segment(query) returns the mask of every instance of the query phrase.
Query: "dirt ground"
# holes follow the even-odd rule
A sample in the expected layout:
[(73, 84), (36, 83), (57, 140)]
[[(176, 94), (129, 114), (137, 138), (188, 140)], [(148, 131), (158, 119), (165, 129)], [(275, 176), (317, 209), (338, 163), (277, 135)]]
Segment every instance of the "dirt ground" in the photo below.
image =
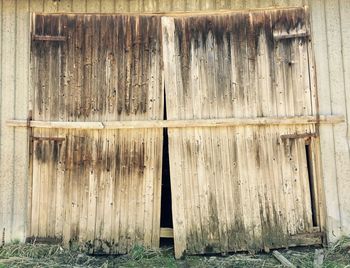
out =
[[(14, 243), (0, 247), (0, 268), (7, 267), (101, 267), (105, 268), (110, 267), (208, 267), (283, 267), (283, 265), (270, 254), (262, 253), (256, 254), (240, 253), (224, 256), (188, 256), (181, 260), (174, 260), (173, 247), (163, 247), (159, 250), (151, 250), (136, 246), (128, 255), (114, 256), (97, 256), (87, 255), (76, 250), (68, 250), (64, 249), (59, 245), (25, 244)], [(324, 248), (324, 256), (323, 267), (346, 267), (350, 268), (350, 238), (344, 238), (328, 248)], [(297, 267), (313, 267), (315, 251), (316, 247), (301, 247), (282, 250), (278, 251)]]

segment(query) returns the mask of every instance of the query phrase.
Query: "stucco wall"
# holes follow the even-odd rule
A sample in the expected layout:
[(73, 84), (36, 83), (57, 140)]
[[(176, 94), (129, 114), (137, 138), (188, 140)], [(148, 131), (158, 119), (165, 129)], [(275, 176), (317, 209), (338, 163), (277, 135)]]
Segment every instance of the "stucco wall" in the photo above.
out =
[(113, 0), (63, 0), (55, 2), (51, 0), (0, 0), (0, 52), (0, 141), (0, 233), (5, 229), (5, 238), (7, 242), (18, 239), (23, 241), (25, 237), (27, 199), (28, 173), (28, 159), (27, 130), (23, 128), (14, 128), (6, 126), (5, 121), (9, 119), (27, 119), (30, 103), (30, 68), (29, 64), (30, 56), (29, 52), (30, 42), (30, 12), (135, 12), (188, 11), (224, 9), (244, 9), (277, 6), (294, 6), (309, 5), (311, 10), (313, 41), (316, 63), (320, 110), (321, 114), (341, 114), (346, 116), (348, 124), (328, 125), (321, 126), (321, 148), (323, 181), (325, 190), (328, 234), (331, 241), (343, 234), (350, 234), (350, 149), (349, 144), (350, 136), (349, 129), (350, 103), (350, 0), (329, 0), (303, 1), (247, 0), (243, 1), (225, 0), (162, 0)]

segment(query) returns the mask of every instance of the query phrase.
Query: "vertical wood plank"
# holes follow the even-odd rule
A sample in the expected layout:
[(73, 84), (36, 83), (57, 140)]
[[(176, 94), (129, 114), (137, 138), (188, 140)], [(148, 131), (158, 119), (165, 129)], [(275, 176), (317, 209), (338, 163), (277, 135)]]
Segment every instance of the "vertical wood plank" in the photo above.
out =
[[(347, 109), (346, 105), (347, 95), (345, 89), (343, 57), (342, 52), (341, 26), (339, 1), (325, 1), (326, 31), (329, 59), (328, 57), (329, 75), (330, 79), (329, 87), (332, 113), (337, 114), (342, 114), (347, 115)], [(333, 126), (336, 168), (336, 175), (337, 179), (339, 200), (343, 200), (339, 203), (341, 226), (350, 218), (350, 211), (348, 208), (348, 204), (346, 201), (346, 192), (350, 190), (349, 186), (347, 182), (350, 175), (350, 147), (346, 124), (340, 124)]]
[(186, 1), (184, 0), (173, 0), (171, 7), (172, 11), (184, 11), (185, 9)]
[(247, 0), (230, 0), (231, 4), (231, 8), (236, 9), (241, 9), (245, 8)]
[[(15, 118), (28, 118), (28, 104), (29, 90), (27, 85), (29, 84), (29, 39), (30, 27), (29, 2), (25, 0), (17, 1), (16, 32), (16, 69), (15, 114)], [(14, 139), (15, 145), (14, 149), (15, 153), (14, 180), (14, 196), (15, 200), (13, 209), (14, 217), (13, 232), (15, 239), (24, 240), (26, 232), (27, 219), (28, 181), (30, 178), (28, 172), (28, 163), (29, 159), (28, 154), (28, 129), (15, 129), (15, 135)]]
[(35, 1), (30, 1), (30, 11), (33, 12), (43, 12), (44, 8), (44, 0), (37, 0)]
[(346, 12), (350, 7), (350, 3), (347, 1), (340, 1), (339, 7), (340, 13), (341, 28), (342, 54), (342, 59), (344, 79), (344, 90), (346, 97), (346, 102), (347, 108), (346, 106), (347, 116), (347, 136), (350, 140), (350, 122), (349, 124), (350, 118), (350, 94), (347, 92), (350, 92), (349, 74), (350, 72), (350, 54), (349, 50), (350, 38), (350, 18)]
[(158, 1), (150, 0), (144, 0), (143, 3), (143, 11), (146, 12), (153, 12), (158, 11)]
[[(329, 85), (330, 81), (327, 58), (322, 56), (323, 55), (328, 54), (326, 28), (326, 23), (324, 1), (321, 0), (311, 1), (311, 11), (312, 40), (315, 56), (316, 65), (319, 108), (320, 114), (332, 114), (331, 103), (331, 95), (329, 89)], [(335, 152), (334, 143), (333, 126), (324, 126), (320, 125), (320, 145), (322, 153), (322, 170), (324, 187), (328, 190), (325, 191), (327, 218), (327, 224), (329, 229), (328, 236), (329, 241), (334, 241), (340, 234), (340, 221), (339, 200), (333, 197), (338, 195), (338, 189), (336, 177), (336, 167), (334, 158)]]
[[(55, 206), (55, 237), (63, 239), (64, 212), (64, 184), (65, 170), (66, 158), (65, 160), (66, 152), (66, 141), (63, 142), (58, 144), (58, 150), (59, 154), (58, 161), (56, 169), (56, 182), (55, 189), (56, 193)], [(62, 135), (66, 133), (62, 130), (59, 131), (59, 136), (64, 136)], [(33, 173), (33, 178), (37, 177), (36, 176), (35, 177)], [(33, 191), (34, 193), (34, 188)]]
[(115, 4), (113, 0), (101, 0), (101, 12), (104, 13), (111, 13), (115, 12)]
[[(32, 210), (30, 217), (31, 215), (30, 221), (31, 219), (31, 229), (29, 235), (30, 236), (38, 236), (39, 234), (39, 217), (40, 187), (40, 162), (38, 161), (34, 161), (33, 159), (33, 174), (32, 191), (38, 194), (33, 194), (31, 201), (32, 202), (31, 206)], [(33, 153), (33, 158), (37, 156), (41, 149), (41, 143), (40, 145), (38, 141), (33, 142), (33, 148), (34, 155)], [(34, 135), (38, 136), (39, 132), (34, 130), (33, 133)]]
[(213, 0), (204, 0), (206, 1), (202, 1), (201, 4), (201, 9), (204, 10), (215, 10), (216, 4), (217, 3)]
[(215, 3), (216, 9), (228, 9), (229, 7), (229, 0), (216, 0)]
[(167, 0), (161, 1), (163, 0), (158, 0), (158, 4), (159, 10), (160, 12), (164, 12), (171, 11), (172, 9), (172, 0)]
[(129, 1), (125, 0), (115, 0), (115, 12), (119, 13), (119, 12), (121, 13), (130, 11), (129, 10)]
[(72, 11), (75, 12), (86, 12), (86, 3), (87, 5), (86, 1), (88, 0), (71, 0), (73, 1), (72, 4)]
[(153, 204), (154, 202), (153, 214), (152, 237), (152, 248), (159, 248), (160, 226), (160, 222), (161, 200), (162, 172), (161, 168), (163, 159), (161, 157), (162, 148), (163, 144), (163, 134), (161, 129), (156, 129), (154, 135), (155, 139), (153, 147), (155, 152), (151, 155), (155, 155), (153, 164), (151, 167), (151, 171), (153, 167), (154, 173), (154, 187), (153, 191), (154, 193), (154, 197)]
[(2, 22), (2, 27), (1, 64), (3, 67), (1, 69), (1, 96), (0, 135), (1, 139), (0, 150), (0, 184), (0, 192), (1, 200), (0, 204), (3, 209), (2, 213), (2, 228), (5, 228), (5, 242), (11, 241), (13, 233), (14, 216), (13, 212), (15, 199), (14, 198), (14, 158), (14, 130), (7, 126), (6, 127), (5, 121), (9, 118), (13, 118), (15, 114), (15, 94), (16, 90), (15, 77), (15, 64), (16, 54), (15, 50), (16, 44), (16, 17), (12, 14), (16, 14), (16, 1), (3, 1), (2, 6), (2, 14), (1, 18)]
[(58, 10), (58, 1), (46, 0), (44, 0), (44, 12), (50, 13), (51, 12), (57, 12)]
[[(27, 225), (27, 236), (38, 236), (38, 223), (39, 201), (39, 194), (34, 195), (33, 192), (39, 193), (40, 189), (40, 166), (36, 165), (39, 163), (34, 161), (35, 157), (35, 144), (33, 140), (29, 140), (32, 144), (33, 149), (30, 156), (32, 163), (32, 169), (31, 167), (32, 174), (29, 174), (29, 185), (28, 189), (29, 193), (28, 198), (28, 215), (27, 219), (29, 222)], [(35, 114), (34, 105), (35, 93), (35, 89), (38, 85), (38, 81), (36, 75), (32, 75), (29, 88), (29, 109), (33, 111), (33, 115)], [(44, 7), (43, 0), (39, 0), (34, 2), (30, 2), (29, 5), (30, 12), (42, 12)], [(29, 68), (33, 74), (38, 67), (38, 63), (34, 58), (29, 64)], [(34, 31), (36, 23), (33, 16), (31, 23), (31, 32)], [(33, 130), (31, 134), (35, 136), (41, 133), (37, 130)]]
[(101, 11), (101, 0), (94, 0), (92, 1), (86, 1), (86, 12), (93, 13), (100, 13)]
[[(346, 129), (347, 136), (348, 154), (350, 154), (350, 147), (349, 143), (350, 139), (350, 86), (349, 78), (350, 74), (350, 55), (349, 51), (350, 37), (350, 19), (346, 12), (350, 7), (349, 1), (339, 1), (340, 18), (341, 24), (342, 59), (344, 83), (344, 91), (345, 103), (346, 107), (342, 107), (343, 113), (346, 113), (347, 131)], [(345, 197), (342, 199), (344, 203), (343, 208), (346, 210), (344, 214), (344, 218), (343, 222), (344, 222), (343, 228), (349, 231), (350, 227), (346, 225), (345, 222), (349, 222), (350, 216), (349, 208), (350, 205), (344, 195), (347, 190), (349, 190), (349, 186), (348, 183), (346, 188), (341, 187), (342, 191), (341, 196)], [(346, 182), (344, 181), (343, 185), (345, 186)]]
[(72, 12), (73, 3), (72, 1), (74, 0), (62, 0), (58, 2), (58, 6), (57, 8), (58, 12)]
[(129, 8), (130, 12), (140, 12), (142, 9), (142, 0), (130, 0), (129, 3)]
[[(173, 226), (174, 224), (174, 233), (175, 255), (176, 258), (181, 257), (186, 249), (186, 224), (184, 211), (185, 201), (183, 195), (183, 190), (182, 178), (175, 178), (171, 175), (172, 203), (172, 209), (174, 217)], [(174, 64), (176, 55), (175, 52), (175, 38), (174, 34), (175, 30), (174, 20), (171, 18), (162, 17), (162, 29), (163, 57), (167, 70), (164, 74), (165, 83), (167, 84), (169, 89), (176, 87), (176, 78), (177, 73)], [(169, 129), (169, 157), (179, 155), (179, 147), (177, 143), (179, 136), (179, 131), (175, 129)], [(174, 107), (178, 107), (176, 104), (177, 96), (175, 91), (169, 90), (166, 95), (166, 103)], [(181, 174), (182, 171), (179, 162), (177, 161), (177, 157), (172, 157), (170, 163), (170, 170), (173, 170), (173, 174)]]

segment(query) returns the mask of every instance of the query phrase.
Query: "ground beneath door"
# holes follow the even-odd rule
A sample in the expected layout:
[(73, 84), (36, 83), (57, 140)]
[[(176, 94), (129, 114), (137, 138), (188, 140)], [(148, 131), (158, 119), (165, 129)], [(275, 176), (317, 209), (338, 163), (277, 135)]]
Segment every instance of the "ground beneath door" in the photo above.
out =
[[(235, 254), (224, 257), (218, 256), (189, 256), (182, 260), (174, 260), (173, 253), (173, 249), (165, 247), (159, 250), (147, 250), (141, 247), (135, 247), (129, 255), (119, 256), (89, 256), (78, 251), (65, 250), (58, 245), (26, 244), (13, 244), (0, 247), (0, 268), (5, 267), (255, 267), (283, 267), (271, 254)], [(350, 238), (345, 238), (340, 242), (325, 250), (325, 258), (323, 267), (350, 267)], [(289, 260), (298, 267), (313, 267), (313, 263), (315, 247), (305, 247), (279, 251)]]

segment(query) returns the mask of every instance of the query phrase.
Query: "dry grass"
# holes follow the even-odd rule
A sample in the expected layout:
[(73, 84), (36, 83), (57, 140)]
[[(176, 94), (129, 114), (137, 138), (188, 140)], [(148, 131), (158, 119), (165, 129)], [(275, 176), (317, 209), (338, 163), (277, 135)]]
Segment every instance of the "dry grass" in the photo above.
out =
[[(78, 251), (67, 250), (58, 245), (30, 244), (10, 244), (0, 248), (0, 268), (7, 267), (101, 267), (105, 268), (110, 267), (215, 267), (219, 268), (224, 267), (252, 267), (256, 268), (261, 267), (267, 268), (282, 267), (280, 263), (270, 254), (234, 254), (223, 257), (219, 256), (188, 256), (182, 260), (176, 261), (173, 256), (173, 248), (163, 248), (158, 250), (150, 249), (146, 249), (140, 246), (135, 246), (129, 254), (121, 256), (91, 256)], [(332, 268), (350, 268), (350, 238), (343, 238), (336, 243), (325, 250), (325, 258), (323, 267)], [(304, 247), (280, 251), (285, 257), (298, 267), (313, 267), (314, 247)]]

